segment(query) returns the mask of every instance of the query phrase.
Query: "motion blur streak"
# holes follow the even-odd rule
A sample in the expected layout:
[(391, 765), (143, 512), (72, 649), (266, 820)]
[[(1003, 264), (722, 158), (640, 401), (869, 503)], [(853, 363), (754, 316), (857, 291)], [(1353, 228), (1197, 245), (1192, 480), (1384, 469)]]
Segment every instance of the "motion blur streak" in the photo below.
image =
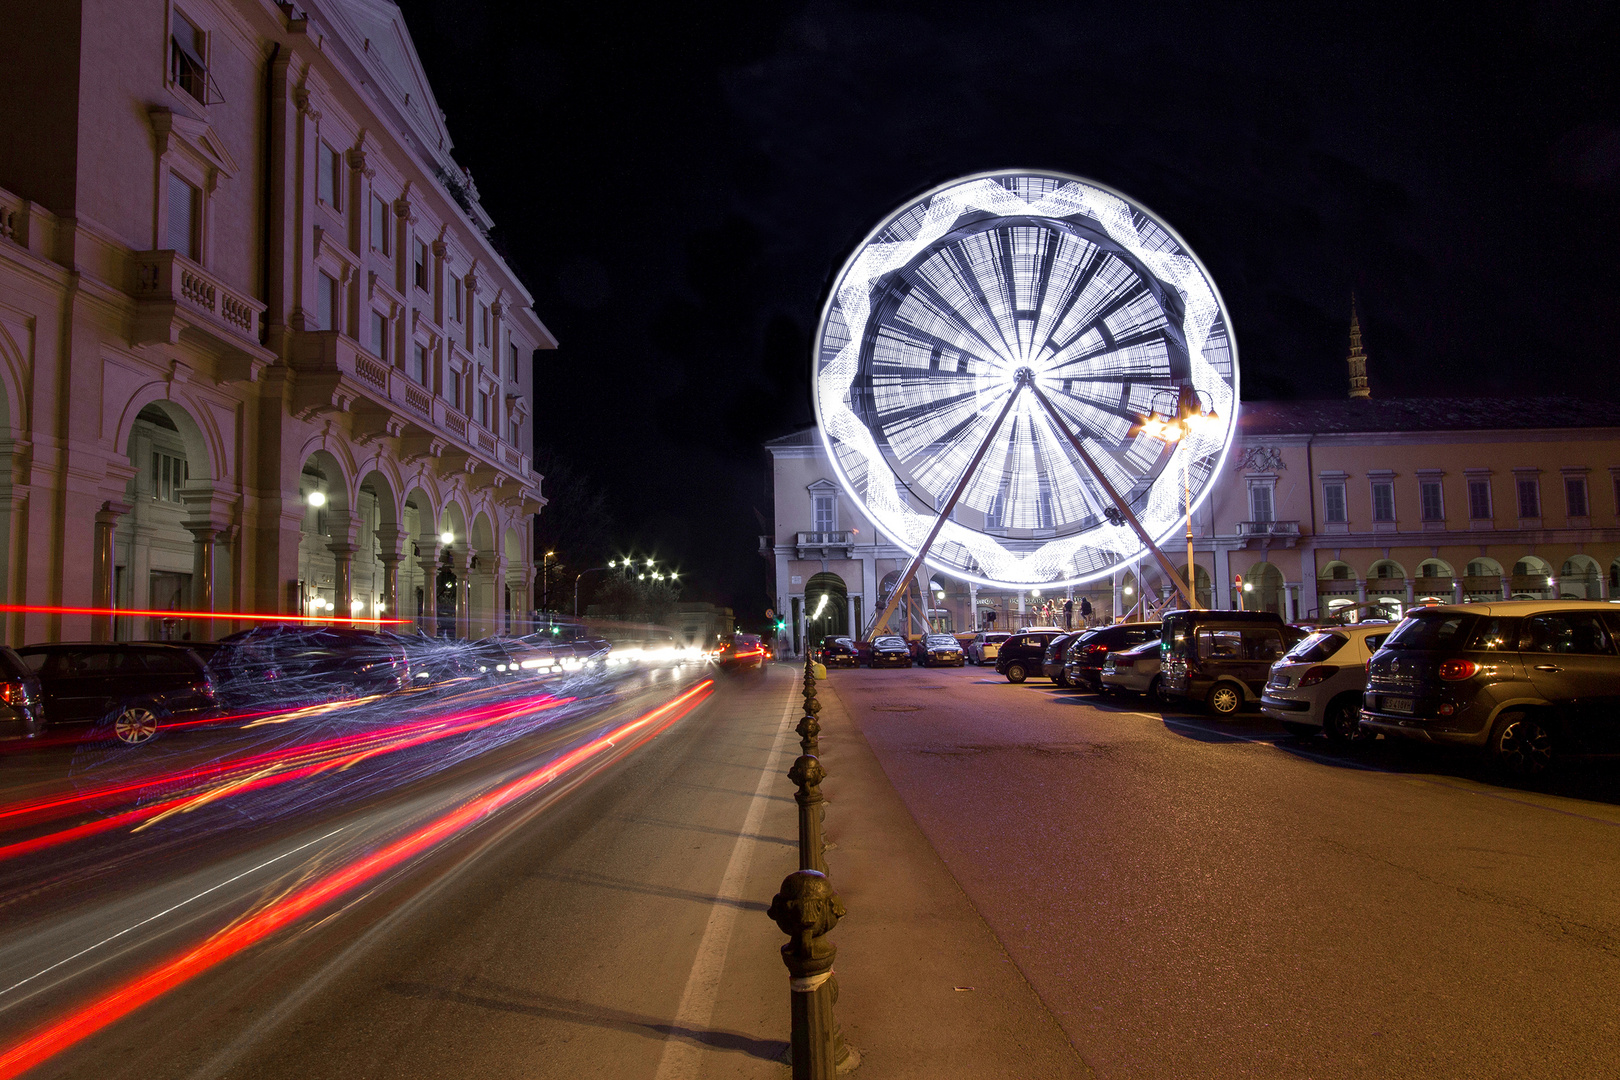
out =
[(409, 625), (413, 620), (405, 618), (367, 618), (343, 616), (319, 616), (206, 611), (183, 611), (0, 604), (0, 613), (98, 615), (118, 617), (131, 616), (147, 616), (167, 618), (294, 623), (388, 625)]
[(632, 736), (654, 737), (683, 717), (710, 695), (714, 681), (708, 680), (653, 710), (564, 754), (547, 765), (468, 802), (381, 849), (323, 877), (214, 935), (202, 944), (106, 994), (73, 1013), (0, 1052), (0, 1080), (10, 1080), (113, 1023), (156, 998), (403, 862), (448, 840), (506, 806), (531, 793)]
[[(218, 781), (214, 787), (23, 841), (0, 846), (0, 862), (132, 824), (136, 832), (172, 814), (186, 812), (222, 799), (309, 776), (331, 768), (344, 769), (369, 757), (402, 750), (568, 704), (575, 699), (540, 695), (512, 702), (406, 724), (379, 732), (360, 733), (256, 755), (228, 765), (159, 775), (134, 784), (41, 803), (39, 809), (48, 816), (58, 816), (74, 803), (106, 799), (110, 794), (144, 790), (156, 783)], [(310, 757), (321, 758), (309, 764)]]

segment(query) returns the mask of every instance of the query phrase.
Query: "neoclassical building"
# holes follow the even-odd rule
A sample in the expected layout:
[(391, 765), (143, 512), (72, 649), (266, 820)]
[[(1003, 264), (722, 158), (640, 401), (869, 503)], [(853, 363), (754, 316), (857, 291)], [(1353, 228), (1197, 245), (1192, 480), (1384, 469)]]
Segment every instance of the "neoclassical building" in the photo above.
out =
[[(12, 117), (0, 139), (0, 456), (1, 598), (15, 607), (410, 616), (430, 631), (476, 636), (502, 631), (533, 608), (532, 520), (545, 502), (531, 464), (534, 353), (557, 344), (532, 309), (532, 298), (487, 239), (492, 225), (469, 175), (452, 160), (451, 141), (398, 9), (386, 0), (72, 0), (11, 11), (0, 45), (0, 83)], [(33, 611), (5, 614), (5, 641), (220, 634), (232, 623)]]
[[(1203, 606), (1273, 610), (1294, 621), (1321, 618), (1353, 604), (1366, 617), (1396, 617), (1415, 603), (1515, 598), (1620, 598), (1620, 430), (1607, 403), (1569, 399), (1377, 399), (1368, 395), (1359, 348), (1351, 356), (1351, 396), (1334, 400), (1248, 403), (1240, 413), (1238, 437), (1208, 498), (1194, 513), (1194, 587)], [(838, 485), (814, 428), (769, 443), (775, 488), (775, 535), (761, 538), (761, 551), (776, 566), (776, 597), (797, 641), (865, 626), (907, 561), (906, 553), (880, 536)], [(987, 612), (996, 611), (998, 627), (1060, 618), (1053, 609), (1066, 597), (1088, 597), (1101, 618), (1128, 612), (1142, 597), (1168, 598), (1171, 589), (1150, 559), (1120, 565), (1111, 577), (1055, 595), (1007, 594), (955, 581), (937, 570), (928, 576), (931, 624), (963, 631), (981, 625)], [(1186, 573), (1186, 542), (1180, 533), (1163, 542), (1164, 551)]]

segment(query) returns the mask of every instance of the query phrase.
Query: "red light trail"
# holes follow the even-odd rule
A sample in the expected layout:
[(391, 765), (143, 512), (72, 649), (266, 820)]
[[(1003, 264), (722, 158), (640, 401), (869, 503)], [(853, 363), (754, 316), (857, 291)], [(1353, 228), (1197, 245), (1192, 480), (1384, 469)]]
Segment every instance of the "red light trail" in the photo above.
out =
[(179, 611), (31, 605), (0, 605), (0, 613), (144, 616), (181, 619), (199, 619), (340, 624), (389, 625), (410, 625), (414, 620), (402, 618), (366, 618), (346, 616), (320, 616), (289, 614), (271, 614), (232, 612)]
[(648, 713), (578, 747), (545, 766), (475, 798), (355, 862), (319, 878), (177, 956), (0, 1051), (0, 1080), (10, 1080), (92, 1035), (148, 1003), (411, 858), (451, 838), (630, 737), (650, 738), (667, 729), (707, 698), (714, 684), (708, 680)]

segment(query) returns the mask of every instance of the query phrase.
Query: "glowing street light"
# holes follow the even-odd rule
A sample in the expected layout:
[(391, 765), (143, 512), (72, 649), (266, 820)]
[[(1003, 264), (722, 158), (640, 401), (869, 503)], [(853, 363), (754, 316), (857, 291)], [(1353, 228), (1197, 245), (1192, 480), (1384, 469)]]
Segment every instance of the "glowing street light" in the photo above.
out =
[(455, 535), (452, 531), (446, 530), (439, 535), (440, 543), (446, 546), (452, 545), (455, 541)]
[(313, 490), (307, 495), (306, 502), (312, 507), (318, 508), (325, 505), (326, 499), (324, 492), (317, 490)]
[[(1148, 415), (1132, 426), (1128, 434), (1132, 436), (1143, 434), (1169, 444), (1177, 442), (1188, 435), (1218, 432), (1223, 420), (1213, 408), (1205, 409), (1200, 400), (1199, 393), (1190, 383), (1180, 385), (1174, 413), (1159, 417), (1156, 401), (1168, 391), (1161, 391)], [(1190, 454), (1182, 454), (1182, 467), (1186, 517), (1187, 561), (1187, 582), (1191, 592), (1187, 597), (1188, 603), (1196, 609), (1196, 571), (1191, 510), (1190, 475)]]

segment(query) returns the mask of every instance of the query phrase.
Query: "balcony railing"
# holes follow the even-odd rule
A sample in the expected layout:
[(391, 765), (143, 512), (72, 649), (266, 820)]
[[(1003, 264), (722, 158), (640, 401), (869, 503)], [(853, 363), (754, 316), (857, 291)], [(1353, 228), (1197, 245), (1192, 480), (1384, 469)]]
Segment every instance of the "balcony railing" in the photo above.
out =
[(1296, 539), (1301, 535), (1300, 522), (1296, 520), (1288, 521), (1240, 521), (1236, 523), (1236, 534), (1240, 537), (1263, 537)]
[(838, 550), (848, 551), (854, 545), (854, 533), (846, 531), (840, 532), (800, 532), (796, 534), (796, 546), (799, 550), (799, 557), (805, 557), (805, 552), (815, 550), (826, 552)]
[(238, 292), (194, 262), (172, 250), (142, 252), (136, 257), (134, 291), (138, 306), (136, 334), (139, 343), (174, 342), (181, 330), (189, 327), (205, 333), (217, 343), (264, 363), (272, 357), (260, 343), (259, 326), (266, 304), (244, 293)]
[(372, 357), (347, 335), (334, 331), (307, 331), (296, 334), (290, 364), (299, 374), (293, 407), (300, 412), (340, 411), (353, 413), (377, 434), (404, 438), (408, 442), (432, 446), (435, 436), (447, 436), (444, 453), (476, 458), (490, 466), (527, 481), (531, 479), (529, 456), (497, 440), (492, 434), (469, 423), (468, 418), (409, 377), (401, 370)]

